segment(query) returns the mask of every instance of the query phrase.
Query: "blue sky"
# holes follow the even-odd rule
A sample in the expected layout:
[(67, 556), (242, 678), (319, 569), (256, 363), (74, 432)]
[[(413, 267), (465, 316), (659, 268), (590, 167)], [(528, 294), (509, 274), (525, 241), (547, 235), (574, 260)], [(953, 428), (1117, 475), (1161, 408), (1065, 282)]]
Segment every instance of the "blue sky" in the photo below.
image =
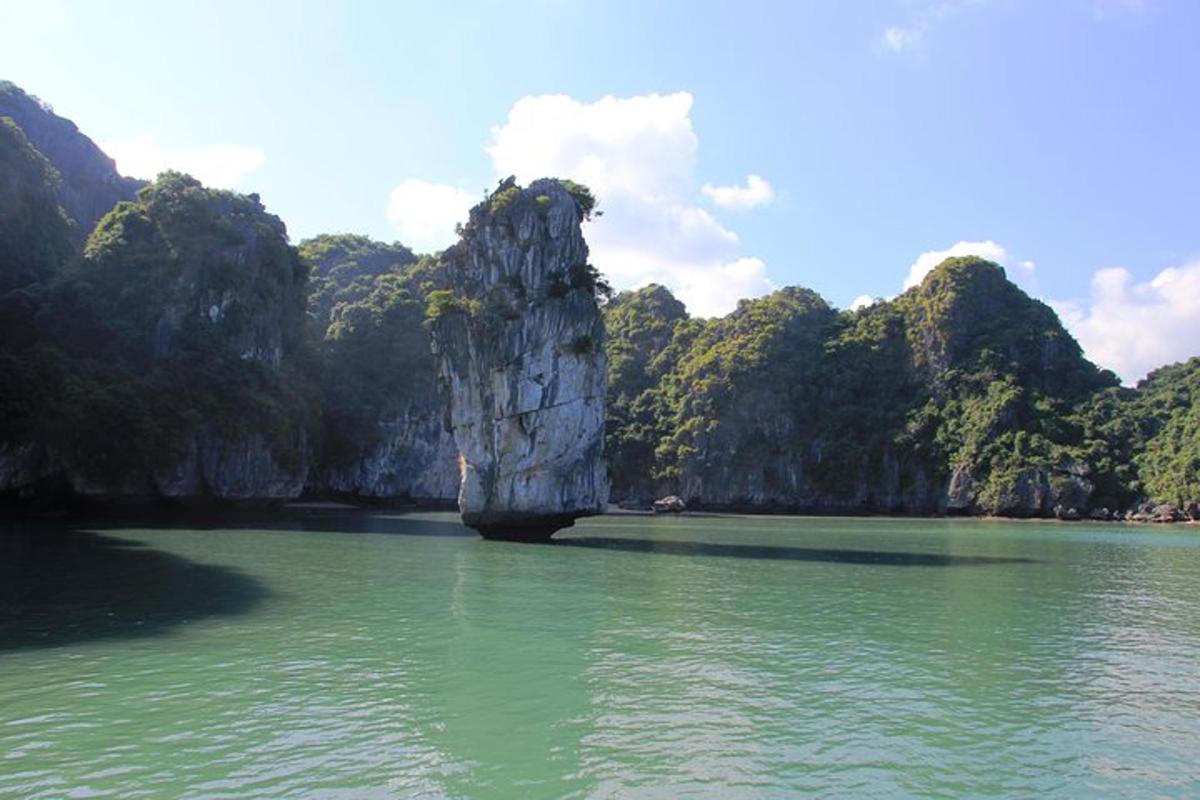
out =
[(855, 3), (541, 2), (426, 3), (0, 2), (0, 74), (45, 99), (114, 155), (124, 173), (142, 175), (170, 165), (190, 170), (209, 182), (258, 193), (298, 239), (324, 231), (356, 231), (426, 249), (443, 245), (462, 209), (510, 171), (525, 181), (546, 172), (591, 182), (608, 213), (588, 230), (596, 262), (619, 285), (666, 281), (700, 314), (724, 313), (740, 297), (791, 284), (809, 285), (837, 306), (895, 294), (947, 249), (998, 258), (1028, 291), (1053, 303), (1093, 359), (1133, 381), (1155, 365), (1200, 353), (1200, 3), (1147, 0), (881, 0)]

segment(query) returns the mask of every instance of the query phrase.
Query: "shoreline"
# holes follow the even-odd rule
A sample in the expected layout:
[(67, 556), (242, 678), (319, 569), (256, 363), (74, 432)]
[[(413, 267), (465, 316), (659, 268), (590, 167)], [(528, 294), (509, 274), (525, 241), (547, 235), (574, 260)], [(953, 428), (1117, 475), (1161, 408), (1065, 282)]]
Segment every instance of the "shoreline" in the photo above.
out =
[[(459, 512), (454, 501), (370, 498), (366, 500), (307, 498), (285, 501), (173, 501), (154, 498), (133, 500), (111, 500), (87, 498), (56, 506), (9, 499), (0, 502), (0, 522), (92, 517), (143, 520), (170, 520), (273, 519), (294, 514), (328, 515), (369, 513)], [(1072, 520), (1051, 516), (1013, 516), (986, 514), (937, 514), (855, 510), (839, 511), (743, 507), (697, 507), (678, 512), (656, 512), (648, 508), (630, 509), (611, 504), (606, 511), (583, 519), (607, 516), (620, 517), (688, 518), (785, 517), (808, 519), (847, 519), (907, 521), (922, 520), (1040, 523), (1060, 523), (1068, 526), (1091, 523), (1148, 526), (1200, 525), (1198, 519), (1128, 519), (1123, 516), (1095, 519), (1084, 515)]]
[(843, 512), (829, 511), (773, 510), (729, 508), (703, 508), (690, 509), (680, 512), (657, 512), (650, 510), (619, 508), (614, 506), (602, 516), (693, 517), (789, 517), (814, 519), (943, 520), (947, 521), (966, 520), (1031, 523), (1061, 523), (1065, 525), (1076, 525), (1086, 523), (1144, 525), (1152, 526), (1167, 525), (1200, 525), (1200, 520), (1187, 518), (1174, 520), (1127, 519), (1123, 517), (1111, 517), (1103, 519), (1095, 519), (1085, 516), (1074, 519), (1066, 519), (1053, 516), (1012, 516), (988, 514), (936, 514), (854, 511)]

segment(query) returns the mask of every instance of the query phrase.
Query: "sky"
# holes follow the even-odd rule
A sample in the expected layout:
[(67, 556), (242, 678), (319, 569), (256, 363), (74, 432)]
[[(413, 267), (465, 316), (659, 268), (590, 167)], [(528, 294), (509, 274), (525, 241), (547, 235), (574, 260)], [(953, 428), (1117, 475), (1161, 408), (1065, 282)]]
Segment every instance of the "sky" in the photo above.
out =
[(664, 282), (699, 316), (726, 314), (739, 300), (789, 285), (808, 286), (843, 309), (895, 296), (949, 254), (979, 254), (999, 262), (1019, 285), (1055, 308), (1090, 358), (1132, 384), (1154, 367), (1200, 354), (1200, 5), (1186, 0), (863, 0), (851, 3), (562, 0), (432, 3), (379, 2), (92, 2), (0, 0), (0, 75), (43, 99), (99, 143), (126, 174), (147, 178), (168, 167), (187, 170), (209, 185), (255, 193), (287, 223), (293, 242), (323, 232), (357, 232), (431, 252), (452, 243), (454, 225), (501, 178), (567, 177), (591, 185), (605, 212), (586, 229), (594, 262), (619, 289)]

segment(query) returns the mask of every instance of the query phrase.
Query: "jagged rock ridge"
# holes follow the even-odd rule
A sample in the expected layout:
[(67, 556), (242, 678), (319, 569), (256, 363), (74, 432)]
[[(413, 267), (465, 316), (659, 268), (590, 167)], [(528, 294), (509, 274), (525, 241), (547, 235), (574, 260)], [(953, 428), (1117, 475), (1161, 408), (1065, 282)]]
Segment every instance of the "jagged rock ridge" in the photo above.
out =
[(89, 138), (78, 130), (74, 123), (55, 114), (48, 105), (31, 96), (10, 82), (0, 80), (0, 117), (11, 118), (33, 145), (54, 167), (63, 179), (54, 187), (59, 203), (74, 223), (72, 235), (76, 245), (81, 245), (99, 220), (121, 200), (133, 200), (144, 181), (123, 177), (118, 173), (114, 162)]

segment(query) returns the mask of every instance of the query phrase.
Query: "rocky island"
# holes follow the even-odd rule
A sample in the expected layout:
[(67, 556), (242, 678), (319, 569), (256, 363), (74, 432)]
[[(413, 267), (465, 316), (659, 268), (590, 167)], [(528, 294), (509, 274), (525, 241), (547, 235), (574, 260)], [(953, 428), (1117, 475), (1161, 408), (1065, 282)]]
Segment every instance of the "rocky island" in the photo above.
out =
[(449, 423), (459, 450), (461, 478), (458, 499), (464, 522), (489, 539), (544, 540), (579, 517), (603, 512), (608, 500), (608, 477), (602, 456), (606, 376), (603, 320), (595, 297), (601, 283), (587, 261), (588, 249), (579, 227), (595, 203), (583, 187), (546, 178), (522, 189), (510, 178), (472, 211), (459, 243), (443, 254), (449, 288), (431, 293), (429, 311), (440, 380), (449, 404)]

